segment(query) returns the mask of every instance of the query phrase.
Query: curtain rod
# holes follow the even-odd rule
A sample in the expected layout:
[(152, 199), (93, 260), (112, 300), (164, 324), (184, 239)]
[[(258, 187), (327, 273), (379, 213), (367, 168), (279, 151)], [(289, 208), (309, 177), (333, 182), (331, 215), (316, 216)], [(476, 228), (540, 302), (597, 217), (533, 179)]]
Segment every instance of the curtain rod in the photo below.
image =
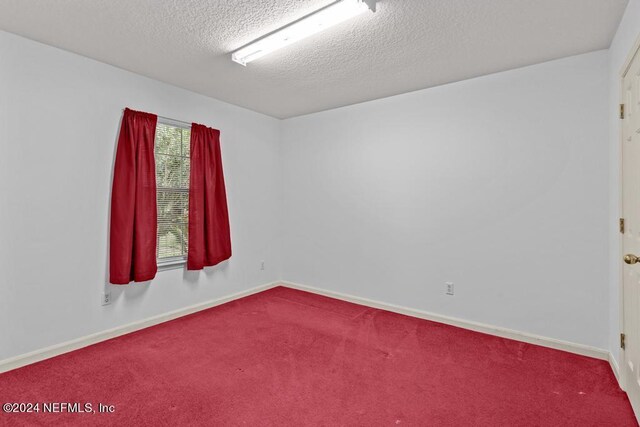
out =
[(180, 120), (175, 119), (166, 117), (165, 116), (157, 115), (158, 119), (161, 119), (168, 122), (172, 122), (182, 124), (187, 126), (191, 128), (192, 124), (191, 122), (187, 122)]
[[(177, 123), (191, 127), (192, 123), (193, 122), (188, 122), (171, 118), (159, 115), (155, 114), (158, 118), (168, 122), (172, 122)], [(125, 109), (121, 110), (124, 112)]]

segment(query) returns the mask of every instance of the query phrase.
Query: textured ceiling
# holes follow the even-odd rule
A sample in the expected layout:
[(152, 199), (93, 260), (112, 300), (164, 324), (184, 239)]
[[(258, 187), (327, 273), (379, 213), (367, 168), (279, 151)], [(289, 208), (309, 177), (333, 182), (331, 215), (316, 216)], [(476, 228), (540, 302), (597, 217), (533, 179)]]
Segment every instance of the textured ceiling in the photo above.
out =
[(367, 13), (251, 63), (245, 68), (231, 61), (228, 53), (256, 38), (331, 2), (325, 0), (0, 0), (0, 29), (18, 34), (203, 94), (279, 118), (284, 118), (374, 99), (608, 47), (628, 0), (379, 0), (376, 14)]

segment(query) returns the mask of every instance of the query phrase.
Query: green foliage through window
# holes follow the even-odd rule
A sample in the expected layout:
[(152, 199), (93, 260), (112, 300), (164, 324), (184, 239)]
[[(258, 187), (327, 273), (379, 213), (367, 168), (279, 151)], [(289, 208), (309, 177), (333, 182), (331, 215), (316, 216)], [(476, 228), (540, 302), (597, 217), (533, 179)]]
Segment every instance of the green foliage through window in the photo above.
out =
[(189, 176), (190, 168), (190, 129), (158, 122), (155, 137), (155, 151), (158, 219), (157, 242), (157, 258), (160, 262), (178, 258), (185, 258), (187, 253), (188, 241)]

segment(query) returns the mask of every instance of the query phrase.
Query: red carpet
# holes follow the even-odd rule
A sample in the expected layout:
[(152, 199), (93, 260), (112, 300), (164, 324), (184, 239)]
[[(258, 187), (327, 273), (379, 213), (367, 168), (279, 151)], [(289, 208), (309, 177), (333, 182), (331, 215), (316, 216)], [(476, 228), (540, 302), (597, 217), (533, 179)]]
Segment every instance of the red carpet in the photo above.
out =
[(124, 425), (128, 426), (193, 425), (318, 425), (393, 426), (397, 425), (464, 426), (637, 426), (627, 398), (618, 387), (607, 362), (382, 311), (284, 288), (278, 288), (0, 375), (0, 402), (73, 402), (115, 405), (115, 413), (0, 414), (1, 425)]

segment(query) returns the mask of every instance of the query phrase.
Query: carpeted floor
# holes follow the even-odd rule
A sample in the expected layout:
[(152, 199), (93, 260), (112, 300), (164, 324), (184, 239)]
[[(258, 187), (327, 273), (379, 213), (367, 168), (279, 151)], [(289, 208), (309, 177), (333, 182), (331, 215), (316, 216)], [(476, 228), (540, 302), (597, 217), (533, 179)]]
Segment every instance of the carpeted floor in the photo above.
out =
[(95, 411), (100, 403), (116, 407), (113, 413), (42, 413), (16, 414), (0, 413), (0, 425), (112, 425), (135, 426), (226, 425), (427, 426), (637, 426), (627, 397), (619, 388), (607, 362), (495, 337), (284, 288), (276, 288), (240, 300), (0, 375), (0, 402), (53, 402), (90, 403)]

